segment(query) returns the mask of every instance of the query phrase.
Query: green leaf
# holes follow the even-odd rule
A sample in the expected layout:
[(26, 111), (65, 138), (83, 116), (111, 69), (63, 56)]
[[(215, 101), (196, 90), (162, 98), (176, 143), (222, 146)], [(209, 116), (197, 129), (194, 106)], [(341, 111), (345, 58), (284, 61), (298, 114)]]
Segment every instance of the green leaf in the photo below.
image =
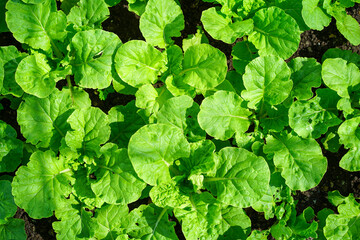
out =
[(272, 131), (279, 132), (283, 130), (289, 123), (288, 112), (290, 110), (282, 105), (275, 106), (271, 106), (267, 104), (266, 103), (264, 108), (266, 113), (265, 117), (260, 117), (260, 125), (263, 127), (264, 131)]
[(282, 103), (289, 95), (293, 86), (293, 82), (290, 80), (290, 76), (291, 72), (289, 68), (286, 64), (283, 59), (275, 56), (266, 56), (262, 57), (259, 57), (250, 62), (246, 67), (245, 73), (243, 76), (244, 85), (246, 89), (241, 94), (243, 98), (249, 102), (248, 107), (255, 109), (259, 103), (267, 103), (271, 105), (276, 105)]
[(61, 1), (61, 5), (60, 7), (63, 12), (67, 15), (68, 15), (71, 9), (72, 8), (78, 4), (79, 0), (63, 0)]
[(128, 0), (128, 7), (129, 11), (131, 11), (140, 16), (145, 12), (145, 8), (147, 4), (148, 0)]
[(102, 89), (110, 86), (112, 79), (112, 73), (111, 75), (114, 54), (118, 47), (122, 44), (120, 39), (116, 34), (97, 29), (98, 30), (91, 30), (79, 32), (73, 37), (70, 46), (70, 53), (71, 64), (73, 68), (74, 78), (75, 82), (80, 86), (84, 88), (97, 88)]
[(288, 64), (292, 72), (291, 77), (292, 82), (293, 80), (293, 96), (300, 100), (306, 100), (312, 98), (313, 96), (312, 88), (320, 87), (321, 83), (321, 65), (313, 58), (302, 58), (298, 57), (300, 58), (295, 58), (291, 60)]
[(228, 230), (222, 235), (218, 238), (219, 240), (234, 239), (245, 239), (249, 234), (251, 230), (251, 222), (250, 218), (246, 215), (245, 211), (241, 208), (234, 207), (230, 206), (226, 206), (228, 207), (222, 209), (222, 216), (224, 220), (225, 224), (230, 226)]
[(249, 36), (249, 41), (252, 42), (259, 51), (259, 56), (270, 55), (277, 55), (284, 59), (289, 58), (298, 48), (300, 41), (300, 30), (295, 20), (281, 9), (276, 7), (269, 7), (271, 8), (262, 9), (256, 12), (253, 18), (254, 24), (254, 30)]
[(4, 180), (0, 180), (0, 190), (1, 188), (0, 197), (0, 228), (2, 224), (6, 224), (8, 218), (13, 217), (17, 210), (17, 206), (15, 204), (11, 191), (11, 185), (10, 181)]
[(214, 240), (218, 239), (218, 236), (223, 233), (220, 228), (221, 228), (222, 219), (221, 212), (221, 207), (213, 196), (209, 192), (205, 192), (200, 194), (192, 194), (190, 197), (191, 204), (191, 208), (187, 208), (183, 209), (178, 208), (174, 210), (174, 214), (181, 224), (182, 231), (184, 235), (187, 240), (194, 240), (201, 239)]
[(10, 239), (23, 240), (27, 239), (27, 236), (25, 230), (25, 224), (24, 220), (20, 219), (10, 218), (6, 224), (0, 224), (0, 239)]
[(176, 75), (182, 82), (200, 90), (209, 90), (216, 87), (225, 80), (226, 75), (227, 71), (227, 60), (225, 54), (210, 45), (206, 44), (197, 44), (199, 45), (194, 45), (188, 48), (185, 53), (183, 63), (183, 69), (180, 73)]
[(217, 196), (217, 200), (226, 204), (243, 208), (250, 206), (259, 200), (268, 190), (270, 178), (270, 170), (265, 160), (261, 157), (256, 156), (255, 154), (241, 148), (228, 147), (220, 150), (218, 160), (216, 164), (216, 173), (214, 177), (206, 177), (204, 181), (205, 185), (209, 187), (212, 192)]
[[(184, 38), (182, 43), (182, 47), (185, 52), (190, 46), (205, 43), (209, 44), (209, 41), (207, 37), (201, 27), (198, 26), (197, 32), (195, 34), (191, 34), (186, 37), (188, 38)], [(181, 50), (181, 54), (182, 56), (182, 52)], [(177, 46), (176, 44), (175, 46)]]
[[(66, 121), (75, 108), (71, 94), (70, 89), (64, 89), (60, 91), (56, 89), (49, 97), (40, 99), (36, 97), (28, 95), (24, 97), (25, 102), (22, 102), (17, 112), (17, 120), (21, 128), (21, 132), (27, 140), (27, 142), (36, 145), (40, 148), (47, 148), (49, 147), (55, 151), (59, 150), (62, 138), (64, 138), (67, 132), (70, 128)], [(73, 93), (77, 93), (73, 100), (82, 104), (82, 107), (90, 107), (90, 100), (87, 93), (81, 90), (73, 88)]]
[(359, 45), (360, 43), (360, 26), (357, 20), (351, 16), (349, 15), (348, 15), (345, 11), (335, 15), (336, 23), (337, 28), (342, 35), (352, 44), (355, 45)]
[(15, 75), (15, 79), (17, 83), (25, 92), (35, 96), (39, 98), (43, 98), (48, 97), (55, 88), (55, 80), (50, 75), (51, 68), (47, 61), (46, 56), (38, 53), (39, 54), (30, 55), (21, 60), (17, 68)]
[(296, 136), (293, 136), (289, 134), (278, 135), (270, 136), (266, 138), (266, 144), (263, 151), (267, 154), (274, 154), (274, 158), (273, 158), (275, 166), (281, 171), (281, 175), (285, 180), (287, 185), (293, 190), (298, 190), (305, 191), (318, 185), (327, 170), (327, 160), (322, 154), (321, 148), (314, 139), (302, 139)]
[(189, 141), (203, 139), (205, 138), (206, 133), (201, 129), (197, 120), (197, 116), (199, 111), (199, 106), (189, 96), (183, 95), (184, 96), (175, 97), (168, 99), (161, 108), (157, 115), (157, 123), (163, 123), (173, 125), (182, 129), (187, 137)]
[(6, 23), (5, 17), (5, 13), (6, 11), (5, 6), (7, 2), (8, 1), (1, 1), (0, 4), (0, 33), (5, 32), (9, 32), (9, 30)]
[(326, 225), (324, 228), (324, 234), (327, 240), (347, 239), (356, 239), (360, 234), (360, 222), (359, 218), (360, 214), (360, 204), (357, 202), (352, 194), (351, 194), (343, 200), (345, 201), (339, 205), (337, 209), (339, 214), (330, 214), (326, 219)]
[(135, 105), (135, 101), (132, 101), (125, 106), (118, 105), (110, 109), (108, 116), (111, 129), (110, 142), (116, 143), (119, 147), (123, 147), (127, 148), (130, 137), (140, 128), (145, 125), (144, 121), (137, 112), (138, 110)]
[(56, 5), (55, 1), (45, 1), (39, 4), (27, 4), (17, 0), (10, 0), (7, 4), (6, 22), (15, 39), (22, 43), (26, 43), (33, 48), (38, 49), (42, 49), (46, 51), (50, 50), (52, 48), (56, 52), (55, 48), (57, 48), (54, 40), (63, 41), (67, 34), (65, 29), (66, 27), (66, 17), (64, 13), (60, 11), (56, 11)]
[(159, 207), (166, 208), (166, 207), (173, 208), (184, 208), (191, 205), (190, 198), (186, 194), (182, 192), (180, 187), (175, 185), (177, 184), (173, 181), (169, 182), (167, 182), (159, 184), (160, 185), (155, 186), (151, 189), (149, 194), (153, 203)]
[(240, 38), (247, 34), (251, 33), (253, 29), (254, 25), (252, 19), (248, 19), (243, 21), (237, 21), (233, 22), (231, 17), (222, 15), (220, 11), (216, 11), (216, 7), (212, 7), (202, 12), (201, 21), (203, 24), (206, 31), (215, 39), (220, 40), (226, 43), (230, 44), (234, 43), (237, 38)]
[(302, 12), (302, 16), (306, 24), (312, 29), (319, 30), (319, 31), (330, 24), (331, 20), (331, 16), (327, 14), (326, 10), (322, 7), (323, 0), (303, 0), (302, 3), (303, 7)]
[(134, 170), (128, 157), (127, 149), (123, 148), (119, 150), (115, 144), (106, 144), (100, 150), (103, 155), (99, 159), (95, 159), (97, 170), (93, 173), (97, 179), (91, 183), (91, 188), (98, 197), (110, 204), (128, 204), (137, 200), (140, 198), (142, 190), (145, 188), (146, 184), (138, 178)]
[(26, 53), (22, 53), (17, 50), (15, 46), (2, 46), (4, 47), (0, 47), (0, 55), (1, 63), (0, 68), (3, 68), (4, 74), (3, 82), (1, 87), (0, 89), (0, 93), (4, 95), (8, 94), (12, 94), (16, 97), (18, 97), (22, 96), (23, 92), (22, 88), (16, 83), (15, 78), (15, 73), (18, 66), (22, 59), (27, 55)]
[(71, 171), (67, 166), (66, 161), (64, 157), (57, 158), (54, 152), (49, 150), (45, 152), (38, 151), (32, 154), (30, 158), (30, 161), (27, 166), (20, 167), (16, 174), (12, 183), (14, 199), (16, 204), (27, 212), (31, 218), (37, 219), (49, 217), (53, 215), (53, 211), (57, 209), (57, 205), (61, 198), (70, 194), (71, 190), (70, 182), (71, 178)]
[(118, 236), (117, 229), (120, 228), (122, 220), (128, 215), (129, 210), (127, 206), (128, 205), (105, 205), (99, 209), (97, 209), (95, 216), (96, 221), (99, 223), (99, 227), (95, 233), (95, 236), (99, 239), (108, 239), (106, 240), (114, 239)]
[(163, 182), (169, 181), (171, 178), (172, 165), (174, 161), (182, 157), (188, 157), (190, 153), (190, 146), (183, 134), (180, 128), (165, 124), (150, 124), (152, 125), (147, 125), (139, 129), (130, 139), (128, 150), (130, 159), (138, 176), (150, 185), (157, 185)]
[(76, 6), (71, 8), (70, 12), (67, 17), (68, 24), (74, 24), (75, 29), (82, 30), (92, 29), (96, 29), (101, 28), (101, 23), (107, 19), (110, 14), (107, 4), (102, 0), (80, 0)]
[(14, 172), (21, 162), (21, 159), (23, 155), (23, 142), (17, 139), (17, 134), (15, 130), (11, 126), (0, 120), (0, 147), (1, 145), (0, 152), (0, 172)]
[(78, 151), (83, 154), (90, 155), (94, 153), (98, 153), (101, 144), (107, 142), (110, 136), (110, 128), (107, 115), (98, 108), (91, 107), (86, 109), (76, 109), (70, 116), (67, 121), (70, 125), (72, 130), (67, 132), (65, 136), (66, 145), (70, 147), (74, 151)]
[(322, 62), (329, 58), (341, 58), (349, 63), (353, 63), (358, 67), (360, 67), (360, 55), (356, 53), (354, 53), (350, 50), (344, 50), (337, 48), (330, 48), (332, 49), (328, 49), (323, 55), (322, 58)]
[(360, 71), (358, 67), (353, 63), (349, 63), (345, 60), (338, 58), (332, 59), (327, 59), (323, 62), (322, 67), (322, 76), (325, 84), (331, 89), (337, 91), (338, 95), (344, 98), (350, 98), (350, 94), (352, 90), (352, 87), (354, 87), (360, 83)]
[(130, 212), (130, 214), (126, 217), (122, 223), (122, 227), (126, 228), (127, 233), (131, 239), (146, 239), (169, 240), (176, 240), (178, 239), (175, 232), (174, 227), (176, 223), (168, 220), (169, 216), (167, 209), (163, 209), (152, 204), (148, 205), (142, 205), (136, 209)]
[(309, 30), (309, 28), (305, 23), (303, 18), (302, 13), (303, 6), (302, 1), (294, 0), (275, 0), (275, 6), (276, 6), (282, 9), (289, 15), (294, 18), (299, 26), (299, 27), (302, 32), (308, 30)]
[(58, 207), (55, 212), (55, 216), (59, 221), (55, 221), (52, 225), (55, 232), (57, 233), (56, 238), (59, 240), (75, 239), (76, 240), (84, 239), (88, 239), (93, 237), (97, 228), (98, 230), (98, 222), (94, 221), (93, 214), (87, 206), (77, 199), (70, 195), (69, 199), (62, 198), (59, 200)]
[(289, 125), (297, 134), (303, 138), (308, 138), (310, 137), (316, 139), (327, 132), (328, 128), (338, 125), (343, 122), (337, 117), (338, 113), (336, 106), (336, 104), (338, 97), (336, 93), (329, 89), (319, 89), (317, 92), (317, 96), (307, 101), (295, 101), (291, 106), (289, 110)]
[(346, 170), (351, 171), (360, 171), (360, 131), (359, 127), (360, 121), (360, 117), (356, 117), (345, 121), (339, 126), (338, 132), (340, 139), (340, 143), (343, 144), (345, 148), (350, 149), (342, 158), (340, 162), (340, 167)]
[(232, 49), (231, 55), (233, 56), (233, 65), (236, 71), (240, 74), (244, 74), (246, 65), (247, 65), (253, 60), (258, 57), (257, 50), (254, 45), (250, 42), (246, 41), (241, 41), (236, 43), (236, 44)]
[(140, 30), (146, 40), (149, 44), (163, 48), (173, 43), (172, 37), (180, 37), (181, 35), (180, 31), (184, 30), (184, 17), (181, 9), (179, 5), (173, 0), (149, 0), (146, 6), (145, 11), (141, 16), (140, 21)]
[(119, 48), (116, 54), (115, 59), (115, 67), (117, 72), (123, 81), (134, 87), (139, 87), (145, 84), (152, 84), (158, 81), (158, 76), (162, 73), (165, 66), (165, 59), (164, 55), (149, 44), (143, 41), (137, 40), (133, 40), (126, 43)]
[(201, 127), (203, 129), (211, 136), (224, 141), (232, 137), (236, 133), (243, 133), (247, 131), (250, 125), (249, 117), (251, 114), (251, 112), (245, 108), (242, 98), (233, 92), (219, 91), (213, 95), (204, 99), (200, 107), (200, 111), (198, 116), (198, 120)]

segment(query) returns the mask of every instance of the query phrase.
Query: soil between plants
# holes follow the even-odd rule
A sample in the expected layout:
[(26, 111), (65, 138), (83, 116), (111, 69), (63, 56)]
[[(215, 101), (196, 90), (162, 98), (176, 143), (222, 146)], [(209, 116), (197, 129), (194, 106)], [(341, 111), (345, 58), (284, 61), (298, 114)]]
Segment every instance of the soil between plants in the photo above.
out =
[[(306, 207), (312, 207), (316, 213), (324, 208), (329, 208), (336, 212), (336, 208), (327, 200), (327, 192), (335, 190), (339, 190), (342, 195), (346, 196), (353, 192), (355, 197), (360, 198), (360, 172), (349, 172), (339, 167), (339, 162), (342, 156), (348, 151), (342, 147), (337, 153), (332, 153), (323, 149), (324, 154), (328, 160), (328, 168), (326, 173), (319, 185), (314, 188), (304, 192), (297, 191), (294, 197), (298, 202), (296, 211), (300, 214)], [(338, 48), (351, 51), (360, 54), (360, 46), (352, 46), (338, 31), (333, 20), (330, 25), (321, 31), (311, 30), (302, 33), (299, 48), (291, 58), (300, 57), (311, 57), (316, 59), (321, 63), (321, 58), (327, 49), (332, 48)], [(116, 33), (123, 42), (136, 39), (144, 39), (139, 29), (139, 17), (133, 13), (128, 11), (128, 7), (126, 2), (123, 1), (115, 7), (110, 8), (110, 17), (103, 24), (104, 30), (110, 31)], [(187, 37), (188, 35), (196, 33), (197, 26), (202, 26), (200, 19), (202, 11), (215, 5), (209, 3), (205, 3), (200, 0), (180, 0), (185, 19), (185, 28), (182, 32), (181, 37), (175, 39), (176, 44), (181, 45), (182, 39)], [(39, 220), (31, 219), (24, 210), (19, 209), (14, 217), (24, 219), (25, 223), (25, 229), (29, 240), (49, 240), (56, 239), (55, 234), (52, 228), (52, 223), (57, 219), (53, 217)], [(89, 89), (88, 92), (92, 101), (92, 105), (100, 108), (106, 112), (112, 107), (118, 105), (125, 105), (129, 102), (134, 99), (134, 96), (129, 96), (116, 93), (111, 93), (105, 101), (101, 101), (96, 90)], [(16, 111), (10, 107), (10, 101), (3, 98), (0, 102), (3, 105), (4, 109), (0, 111), (0, 119), (6, 122), (15, 128), (18, 133), (18, 139), (25, 140), (20, 132), (20, 128), (16, 120)], [(263, 214), (257, 212), (250, 208), (245, 210), (252, 221), (252, 229), (265, 230), (272, 226), (275, 219), (265, 220)], [(233, 46), (214, 39), (207, 35), (210, 44), (224, 52), (227, 57), (228, 61), (229, 70), (233, 70), (231, 52)], [(14, 45), (20, 50), (22, 49), (20, 44), (14, 39), (11, 33), (0, 33), (0, 46)], [(348, 9), (348, 13), (360, 22), (360, 4), (356, 4), (353, 8)], [(180, 239), (185, 239), (181, 231), (181, 227), (177, 221), (176, 231)], [(141, 200), (131, 204), (132, 209), (148, 200)], [(14, 176), (14, 173), (7, 174)], [(203, 98), (198, 98), (200, 102)]]

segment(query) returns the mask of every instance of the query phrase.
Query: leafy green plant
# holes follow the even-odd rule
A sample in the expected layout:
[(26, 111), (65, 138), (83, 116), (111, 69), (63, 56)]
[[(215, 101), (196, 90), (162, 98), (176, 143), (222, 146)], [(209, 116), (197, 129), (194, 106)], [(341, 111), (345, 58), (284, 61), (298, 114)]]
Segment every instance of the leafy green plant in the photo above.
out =
[[(145, 40), (131, 40), (124, 43), (115, 34), (101, 29), (101, 24), (109, 15), (108, 7), (116, 5), (119, 1), (88, 0), (62, 1), (60, 11), (54, 0), (9, 0), (6, 4), (6, 22), (9, 29), (26, 51), (21, 52), (13, 46), (0, 47), (0, 92), (6, 98), (16, 97), (21, 102), (17, 109), (17, 122), (25, 141), (18, 140), (15, 129), (0, 121), (0, 172), (16, 172), (12, 182), (0, 180), (0, 238), (5, 239), (26, 239), (24, 231), (10, 232), (10, 228), (23, 228), (23, 221), (12, 218), (17, 206), (25, 210), (31, 218), (38, 219), (54, 216), (58, 219), (53, 224), (57, 239), (178, 239), (180, 233), (174, 229), (179, 223), (185, 239), (265, 239), (270, 235), (276, 239), (339, 238), (357, 239), (359, 202), (352, 196), (345, 198), (336, 193), (330, 193), (329, 199), (338, 209), (338, 215), (325, 208), (316, 214), (310, 206), (298, 214), (293, 196), (298, 191), (306, 191), (317, 186), (326, 172), (328, 163), (323, 150), (336, 152), (342, 144), (348, 151), (341, 159), (340, 166), (349, 171), (359, 171), (360, 56), (337, 48), (326, 52), (321, 63), (312, 58), (297, 57), (285, 62), (296, 50), (300, 40), (300, 32), (307, 29), (300, 13), (304, 13), (306, 2), (288, 0), (278, 1), (219, 1), (221, 8), (214, 7), (204, 11), (202, 17), (205, 30), (213, 37), (229, 43), (248, 34), (248, 39), (237, 42), (232, 49), (234, 71), (229, 71), (225, 54), (211, 45), (200, 27), (196, 34), (184, 39), (181, 46), (175, 44), (174, 38), (181, 36), (185, 23), (180, 3), (172, 0), (129, 1), (129, 8), (140, 16), (140, 28)], [(93, 105), (86, 89), (96, 89), (105, 98), (112, 85), (118, 93), (135, 95), (136, 99), (124, 105), (114, 106), (106, 113)], [(274, 225), (265, 231), (251, 231), (251, 221), (246, 212), (249, 207), (264, 214), (265, 219), (274, 218)], [(61, 81), (66, 87), (56, 87)]]

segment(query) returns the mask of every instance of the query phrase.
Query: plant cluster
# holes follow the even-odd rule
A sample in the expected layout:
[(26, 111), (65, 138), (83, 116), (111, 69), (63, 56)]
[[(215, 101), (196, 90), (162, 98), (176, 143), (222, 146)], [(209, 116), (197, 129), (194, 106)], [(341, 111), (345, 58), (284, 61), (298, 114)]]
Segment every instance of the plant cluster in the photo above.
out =
[[(180, 2), (175, 0), (129, 0), (129, 9), (140, 16), (140, 28), (145, 40), (131, 40), (123, 43), (116, 34), (102, 30), (102, 22), (109, 17), (109, 7), (118, 4), (119, 0), (22, 0), (9, 0), (1, 2), (0, 31), (10, 31), (23, 47), (23, 52), (13, 46), (0, 47), (0, 98), (8, 98), (17, 112), (17, 120), (24, 142), (9, 123), (0, 121), (0, 173), (16, 173), (14, 177), (4, 174), (0, 175), (0, 239), (25, 239), (24, 222), (13, 217), (18, 207), (24, 209), (32, 219), (41, 219), (55, 215), (57, 219), (53, 224), (57, 239), (180, 239), (174, 227), (178, 223), (186, 239), (267, 239), (270, 235), (276, 239), (358, 239), (360, 235), (360, 205), (353, 195), (343, 196), (337, 191), (329, 192), (329, 200), (338, 210), (323, 209), (315, 215), (311, 206), (298, 214), (293, 194), (296, 190), (305, 191), (317, 186), (326, 172), (328, 163), (323, 151), (337, 152), (342, 145), (348, 150), (339, 163), (347, 171), (360, 171), (360, 56), (349, 51), (330, 49), (324, 54), (321, 64), (312, 58), (297, 57), (285, 62), (297, 50), (302, 32), (309, 29), (319, 30), (328, 25), (333, 17), (340, 32), (353, 44), (360, 44), (360, 26), (345, 10), (359, 0), (203, 0), (214, 3), (214, 7), (204, 10), (201, 19), (205, 31), (215, 39), (234, 45), (232, 52), (234, 71), (229, 71), (225, 54), (210, 44), (202, 28), (176, 46), (173, 37), (180, 37), (185, 24)], [(103, 100), (112, 91), (137, 97), (126, 105), (113, 106), (107, 113), (92, 105), (86, 89), (98, 89)], [(276, 218), (275, 224), (269, 229), (251, 231), (251, 221), (244, 210), (250, 207), (264, 214), (266, 219)]]

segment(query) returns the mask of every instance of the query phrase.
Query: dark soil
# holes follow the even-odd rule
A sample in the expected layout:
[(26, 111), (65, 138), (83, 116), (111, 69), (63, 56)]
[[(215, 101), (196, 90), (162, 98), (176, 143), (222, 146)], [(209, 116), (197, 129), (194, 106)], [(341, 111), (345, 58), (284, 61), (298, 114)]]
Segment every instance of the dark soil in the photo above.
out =
[[(327, 198), (327, 192), (335, 190), (339, 190), (341, 194), (346, 196), (352, 193), (360, 199), (360, 172), (348, 172), (339, 167), (339, 162), (342, 157), (348, 150), (341, 148), (337, 153), (323, 151), (328, 160), (328, 169), (324, 177), (318, 186), (305, 192), (298, 191), (294, 197), (298, 201), (297, 212), (299, 213), (309, 206), (313, 208), (316, 213), (324, 208), (329, 208), (336, 211), (335, 207), (331, 205)], [(349, 50), (360, 54), (360, 47), (351, 45), (338, 31), (334, 21), (322, 31), (308, 30), (301, 35), (301, 40), (298, 51), (289, 59), (296, 57), (311, 57), (316, 59), (321, 63), (321, 58), (327, 49), (332, 48), (337, 48)], [(110, 18), (103, 23), (103, 29), (116, 33), (124, 43), (133, 39), (144, 39), (139, 29), (139, 17), (127, 10), (127, 2), (123, 1), (115, 7), (110, 8)], [(195, 34), (198, 26), (202, 26), (200, 19), (202, 11), (215, 5), (209, 3), (205, 3), (200, 0), (180, 0), (185, 19), (185, 30), (182, 31), (181, 37), (175, 39), (176, 44), (181, 46), (182, 40), (191, 34)], [(14, 217), (25, 219), (25, 226), (28, 239), (35, 240), (50, 240), (55, 239), (55, 234), (51, 225), (56, 219), (55, 217), (38, 220), (32, 219), (20, 208)], [(116, 93), (110, 93), (105, 102), (99, 99), (97, 91), (90, 89), (86, 91), (88, 92), (92, 100), (92, 105), (99, 107), (106, 112), (112, 107), (118, 105), (124, 105), (135, 98), (133, 96), (123, 95)], [(16, 120), (16, 110), (10, 109), (10, 101), (6, 99), (1, 99), (0, 103), (4, 106), (4, 110), (0, 111), (0, 119), (13, 126), (17, 131), (20, 139), (24, 140), (19, 130), (20, 130)], [(274, 223), (274, 219), (268, 221), (264, 219), (263, 215), (250, 208), (246, 210), (249, 216), (252, 220), (252, 229), (267, 229)], [(213, 39), (207, 34), (210, 44), (224, 52), (228, 59), (229, 70), (233, 70), (232, 63), (231, 50), (233, 46)], [(20, 50), (22, 45), (14, 39), (11, 33), (0, 33), (0, 46), (14, 45)], [(360, 22), (360, 4), (356, 4), (355, 7), (348, 9), (348, 13), (354, 17)], [(131, 204), (131, 208), (133, 208), (147, 200), (140, 200), (139, 202)], [(177, 221), (176, 231), (181, 236), (181, 227)], [(202, 98), (197, 98), (201, 102)], [(182, 235), (180, 239), (185, 239)]]

